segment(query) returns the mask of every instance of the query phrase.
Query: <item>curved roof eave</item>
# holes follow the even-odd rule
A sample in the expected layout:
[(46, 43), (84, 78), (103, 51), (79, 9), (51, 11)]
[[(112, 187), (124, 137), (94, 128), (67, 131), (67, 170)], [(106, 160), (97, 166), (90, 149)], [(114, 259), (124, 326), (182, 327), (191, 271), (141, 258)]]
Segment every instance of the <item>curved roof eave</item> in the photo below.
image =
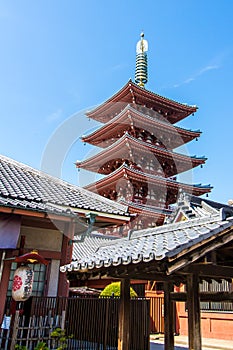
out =
[(211, 191), (212, 187), (209, 185), (205, 185), (197, 184), (191, 185), (175, 181), (175, 180), (164, 178), (161, 176), (153, 175), (146, 173), (144, 173), (139, 170), (134, 169), (129, 167), (125, 164), (121, 164), (123, 165), (110, 174), (99, 180), (89, 185), (85, 186), (85, 188), (91, 191), (102, 187), (107, 186), (120, 178), (127, 176), (129, 179), (133, 177), (136, 179), (138, 179), (153, 183), (160, 183), (161, 185), (165, 185), (169, 184), (171, 187), (178, 188), (182, 188), (186, 191), (189, 192), (195, 191), (193, 192), (202, 191), (199, 195), (204, 194)]
[(122, 120), (126, 120), (128, 117), (126, 114), (131, 111), (134, 115), (130, 117), (134, 118), (134, 116), (138, 116), (139, 118), (143, 118), (143, 120), (148, 121), (149, 124), (153, 123), (169, 130), (170, 130), (171, 133), (175, 133), (182, 134), (193, 139), (200, 136), (201, 132), (200, 130), (189, 130), (181, 127), (175, 126), (174, 125), (162, 120), (157, 120), (154, 118), (150, 116), (146, 115), (134, 108), (130, 105), (128, 104), (122, 111), (113, 118), (106, 123), (101, 126), (97, 128), (91, 133), (82, 137), (82, 141), (85, 142), (89, 142), (93, 139), (104, 134), (107, 130), (112, 130), (113, 126), (122, 125)]
[[(191, 162), (193, 166), (197, 166), (206, 163), (204, 162), (208, 159), (202, 156), (201, 157), (193, 156), (188, 156), (152, 145), (145, 142), (137, 139), (127, 133), (126, 133), (115, 142), (106, 148), (102, 149), (99, 153), (83, 161), (75, 163), (77, 168), (86, 168), (89, 163), (89, 167), (92, 163), (97, 166), (98, 159), (103, 165), (102, 159), (106, 159), (110, 155), (112, 160), (112, 154), (116, 154), (116, 152), (120, 149), (121, 151), (126, 147), (128, 151), (128, 148), (125, 141), (127, 141), (134, 147), (140, 146), (146, 150), (150, 150), (154, 153), (160, 154), (162, 156), (167, 156), (175, 160), (175, 159), (185, 162)], [(96, 170), (91, 170), (94, 171)]]
[(122, 102), (127, 102), (122, 99), (130, 94), (132, 97), (131, 102), (134, 103), (135, 97), (135, 93), (137, 93), (141, 96), (145, 97), (149, 99), (154, 103), (162, 105), (166, 108), (172, 108), (187, 116), (197, 111), (197, 106), (192, 106), (185, 104), (180, 103), (162, 96), (141, 87), (129, 80), (123, 87), (108, 99), (93, 110), (86, 113), (87, 117), (95, 119), (95, 115), (105, 112), (111, 107), (111, 103)]

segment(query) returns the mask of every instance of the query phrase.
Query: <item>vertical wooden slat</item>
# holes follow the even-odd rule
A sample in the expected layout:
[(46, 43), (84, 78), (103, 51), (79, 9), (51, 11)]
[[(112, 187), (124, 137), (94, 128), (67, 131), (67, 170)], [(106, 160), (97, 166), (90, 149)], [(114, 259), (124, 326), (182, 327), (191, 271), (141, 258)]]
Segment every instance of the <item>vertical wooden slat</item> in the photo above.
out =
[(130, 280), (128, 279), (122, 279), (121, 282), (121, 290), (120, 305), (119, 316), (118, 337), (118, 350), (129, 350), (129, 341), (130, 319)]
[[(39, 340), (45, 341), (49, 348), (52, 348), (54, 342), (50, 336), (50, 331), (55, 328), (64, 326), (65, 313), (62, 306), (66, 304), (66, 321), (65, 326), (68, 335), (74, 334), (74, 340), (69, 342), (67, 349), (76, 348), (81, 348), (87, 350), (101, 348), (105, 345), (106, 348), (117, 348), (118, 336), (118, 321), (120, 301), (119, 298), (112, 298), (108, 299), (100, 298), (70, 298), (68, 304), (66, 298), (63, 299), (59, 298), (43, 298), (37, 297), (32, 310), (33, 314), (25, 324), (24, 316), (20, 316), (15, 339), (15, 343), (25, 345), (29, 348), (34, 348)], [(126, 349), (149, 350), (149, 304), (148, 300), (140, 298), (139, 300), (130, 300), (130, 292), (123, 314), (131, 303), (130, 311), (131, 315), (128, 322), (130, 330), (124, 332), (122, 349)], [(125, 341), (125, 334), (128, 339)], [(1, 332), (0, 334), (0, 343), (1, 341)], [(125, 317), (127, 318), (127, 312)]]
[(62, 310), (61, 326), (61, 330), (62, 328), (64, 331), (65, 327), (65, 323), (66, 315), (66, 311), (64, 310)]
[(150, 324), (151, 330), (150, 328), (151, 333), (164, 333), (164, 324), (163, 320), (164, 316), (164, 311), (163, 307), (164, 303), (164, 297), (162, 296), (149, 296), (146, 298), (150, 300)]
[(174, 319), (173, 314), (174, 310), (173, 305), (171, 298), (171, 292), (173, 292), (173, 284), (169, 282), (165, 282), (164, 285), (164, 322), (165, 340), (165, 344), (164, 349), (167, 350), (174, 350), (174, 330), (173, 321)]
[(30, 316), (29, 321), (29, 326), (28, 324), (29, 329), (27, 333), (26, 340), (26, 347), (28, 348), (30, 336), (30, 331), (32, 327), (31, 324), (32, 319)]
[(12, 335), (11, 348), (9, 349), (14, 350), (15, 348), (17, 335), (19, 320), (19, 311), (16, 311), (14, 321), (14, 323)]
[(108, 323), (109, 313), (109, 298), (107, 298), (106, 303), (105, 317), (104, 332), (104, 337), (103, 350), (106, 350), (107, 349), (107, 345), (108, 329), (108, 325), (109, 321)]
[(187, 276), (187, 298), (188, 320), (188, 325), (189, 345), (189, 349), (192, 350), (201, 350), (202, 346), (201, 341), (201, 337), (200, 314), (200, 309), (199, 286), (199, 279), (197, 274), (191, 274)]

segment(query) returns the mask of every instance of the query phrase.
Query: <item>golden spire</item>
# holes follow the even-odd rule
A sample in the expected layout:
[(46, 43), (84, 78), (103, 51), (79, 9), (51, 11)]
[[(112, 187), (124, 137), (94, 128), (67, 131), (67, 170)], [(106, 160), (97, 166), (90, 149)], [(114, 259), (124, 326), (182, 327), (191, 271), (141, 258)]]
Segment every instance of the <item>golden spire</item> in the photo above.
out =
[(144, 87), (148, 80), (147, 79), (147, 59), (148, 43), (144, 38), (144, 34), (142, 31), (141, 35), (141, 39), (137, 42), (136, 49), (136, 64), (135, 77), (135, 81), (139, 86)]

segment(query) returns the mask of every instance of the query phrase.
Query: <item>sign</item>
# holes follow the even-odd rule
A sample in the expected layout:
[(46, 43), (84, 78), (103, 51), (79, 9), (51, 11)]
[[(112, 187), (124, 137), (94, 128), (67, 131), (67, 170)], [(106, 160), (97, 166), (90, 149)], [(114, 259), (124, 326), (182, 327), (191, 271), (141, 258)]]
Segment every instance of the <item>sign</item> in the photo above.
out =
[(2, 325), (1, 324), (1, 329), (6, 329), (6, 330), (10, 329), (11, 317), (9, 316), (4, 315)]

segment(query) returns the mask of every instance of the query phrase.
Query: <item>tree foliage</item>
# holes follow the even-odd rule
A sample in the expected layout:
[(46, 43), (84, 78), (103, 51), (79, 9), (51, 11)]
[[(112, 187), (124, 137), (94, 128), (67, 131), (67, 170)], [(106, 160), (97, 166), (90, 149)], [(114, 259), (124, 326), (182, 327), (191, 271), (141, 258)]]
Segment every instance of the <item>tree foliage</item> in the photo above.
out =
[[(122, 282), (112, 282), (111, 284), (107, 285), (104, 289), (100, 294), (100, 297), (114, 297), (112, 296), (119, 297), (120, 295), (120, 283)], [(137, 297), (137, 294), (131, 286), (130, 288), (130, 297), (132, 298)]]

